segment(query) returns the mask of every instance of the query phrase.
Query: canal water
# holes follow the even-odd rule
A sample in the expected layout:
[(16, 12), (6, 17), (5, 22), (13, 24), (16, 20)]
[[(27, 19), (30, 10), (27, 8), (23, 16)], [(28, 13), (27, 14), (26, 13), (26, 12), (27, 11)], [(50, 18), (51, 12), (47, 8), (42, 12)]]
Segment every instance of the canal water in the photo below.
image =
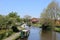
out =
[(42, 31), (41, 28), (33, 27), (31, 27), (30, 30), (30, 34), (28, 38), (24, 38), (22, 39), (18, 38), (17, 40), (60, 40), (60, 33), (51, 31)]

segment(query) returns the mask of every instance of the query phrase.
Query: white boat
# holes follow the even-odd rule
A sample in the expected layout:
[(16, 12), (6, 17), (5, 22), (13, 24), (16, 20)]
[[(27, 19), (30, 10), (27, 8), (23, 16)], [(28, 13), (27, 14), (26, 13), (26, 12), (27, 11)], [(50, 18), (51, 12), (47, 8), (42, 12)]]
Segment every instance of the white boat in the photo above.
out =
[(30, 33), (30, 30), (28, 26), (25, 25), (27, 24), (24, 24), (20, 27), (25, 28), (21, 30), (20, 38), (21, 36), (21, 38), (28, 37)]

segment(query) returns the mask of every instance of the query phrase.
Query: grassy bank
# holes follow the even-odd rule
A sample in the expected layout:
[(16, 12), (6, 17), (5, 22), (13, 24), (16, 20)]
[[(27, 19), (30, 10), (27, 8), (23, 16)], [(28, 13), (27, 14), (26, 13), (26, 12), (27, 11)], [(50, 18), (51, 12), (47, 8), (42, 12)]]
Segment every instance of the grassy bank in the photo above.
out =
[(33, 24), (32, 25), (32, 26), (37, 27), (41, 27), (41, 24), (37, 23)]
[(60, 28), (55, 27), (57, 28), (53, 29), (57, 32), (60, 32)]
[(9, 30), (0, 30), (0, 40), (1, 40), (10, 36), (13, 32), (11, 29)]

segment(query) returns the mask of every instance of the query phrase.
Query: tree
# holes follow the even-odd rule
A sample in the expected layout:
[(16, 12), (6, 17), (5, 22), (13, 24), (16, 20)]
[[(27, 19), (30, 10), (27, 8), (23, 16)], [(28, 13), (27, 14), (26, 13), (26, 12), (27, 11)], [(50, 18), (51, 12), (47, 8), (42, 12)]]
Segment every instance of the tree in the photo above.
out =
[(27, 15), (25, 15), (23, 19), (26, 24), (27, 22), (27, 24), (30, 28), (31, 24), (31, 21), (30, 23), (31, 16)]
[(20, 16), (17, 15), (17, 12), (12, 12), (8, 14), (8, 17), (11, 18), (15, 19), (17, 22), (20, 22)]
[(17, 12), (10, 12), (8, 15), (8, 16), (13, 18), (17, 17)]
[(57, 19), (58, 21), (59, 16), (58, 18), (58, 14), (60, 13), (60, 8), (58, 4), (58, 2), (57, 4), (54, 0), (53, 2), (51, 2), (48, 6), (41, 14), (41, 22), (42, 24), (46, 23), (44, 24), (49, 25), (52, 27), (50, 28), (54, 28), (52, 26), (56, 26), (55, 25)]
[(27, 15), (25, 15), (24, 18), (27, 19), (31, 19), (31, 16)]
[(24, 21), (26, 22), (30, 22), (29, 21), (31, 18), (31, 16), (27, 15), (24, 16)]
[(5, 16), (6, 15), (0, 15), (0, 30), (1, 28), (5, 28), (9, 29), (11, 25), (16, 25), (14, 24), (19, 22), (20, 24), (20, 16), (16, 14), (18, 13), (16, 12), (10, 12), (9, 14)]
[(9, 26), (13, 25), (17, 25), (15, 24), (19, 22), (20, 24), (20, 16), (16, 14), (18, 13), (16, 12), (11, 12), (5, 17), (8, 19), (6, 24), (9, 29)]
[(6, 23), (8, 19), (5, 19), (7, 18), (3, 15), (0, 15), (0, 28), (3, 29), (1, 28), (6, 28)]

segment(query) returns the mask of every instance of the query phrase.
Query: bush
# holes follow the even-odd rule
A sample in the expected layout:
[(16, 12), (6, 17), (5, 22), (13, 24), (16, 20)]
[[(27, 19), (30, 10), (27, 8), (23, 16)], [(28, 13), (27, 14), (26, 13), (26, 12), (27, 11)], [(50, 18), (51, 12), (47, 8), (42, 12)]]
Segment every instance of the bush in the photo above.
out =
[(11, 30), (5, 33), (6, 38), (7, 37), (8, 37), (14, 32)]
[(5, 31), (5, 32), (0, 34), (0, 40), (1, 40), (10, 36), (13, 32), (12, 30), (7, 30), (9, 31)]
[(2, 40), (4, 38), (5, 34), (0, 34), (0, 40)]

